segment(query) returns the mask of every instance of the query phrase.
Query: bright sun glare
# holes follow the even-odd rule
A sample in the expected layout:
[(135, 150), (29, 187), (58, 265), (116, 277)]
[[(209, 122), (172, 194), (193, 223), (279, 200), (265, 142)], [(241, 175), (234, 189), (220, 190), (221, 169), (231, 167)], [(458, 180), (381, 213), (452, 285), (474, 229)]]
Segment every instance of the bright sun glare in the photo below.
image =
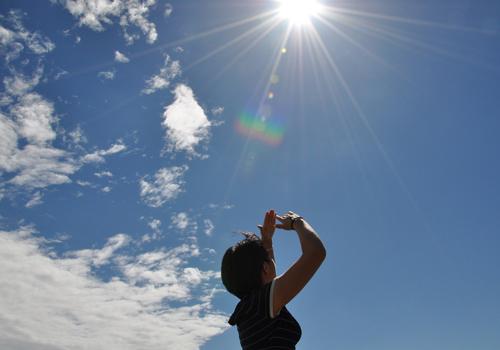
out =
[(279, 0), (280, 4), (279, 13), (282, 18), (289, 20), (292, 24), (296, 25), (300, 25), (305, 24), (309, 22), (310, 18), (318, 14), (320, 10), (320, 6), (317, 0)]

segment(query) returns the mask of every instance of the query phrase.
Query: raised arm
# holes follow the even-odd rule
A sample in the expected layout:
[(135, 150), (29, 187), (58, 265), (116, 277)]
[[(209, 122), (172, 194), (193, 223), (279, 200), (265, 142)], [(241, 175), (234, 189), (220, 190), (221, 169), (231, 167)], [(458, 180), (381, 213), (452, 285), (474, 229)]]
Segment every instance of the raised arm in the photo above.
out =
[(326, 250), (318, 235), (311, 226), (302, 218), (293, 212), (289, 212), (284, 216), (275, 216), (282, 223), (275, 226), (278, 228), (289, 230), (294, 229), (297, 233), (301, 244), (302, 254), (296, 262), (284, 273), (275, 279), (273, 301), (273, 315), (277, 315), (282, 308), (298, 294), (309, 281), (322, 263), (326, 256)]

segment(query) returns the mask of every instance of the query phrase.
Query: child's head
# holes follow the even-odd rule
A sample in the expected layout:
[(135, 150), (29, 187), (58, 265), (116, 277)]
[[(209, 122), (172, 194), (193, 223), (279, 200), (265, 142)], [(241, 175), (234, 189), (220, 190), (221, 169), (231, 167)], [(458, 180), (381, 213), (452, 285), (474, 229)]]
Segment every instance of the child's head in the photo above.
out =
[(262, 286), (262, 273), (264, 264), (271, 261), (267, 252), (262, 243), (262, 241), (257, 235), (250, 233), (244, 233), (245, 239), (228, 248), (222, 260), (221, 269), (221, 277), (224, 285), (228, 291), (241, 299), (243, 297), (253, 290)]

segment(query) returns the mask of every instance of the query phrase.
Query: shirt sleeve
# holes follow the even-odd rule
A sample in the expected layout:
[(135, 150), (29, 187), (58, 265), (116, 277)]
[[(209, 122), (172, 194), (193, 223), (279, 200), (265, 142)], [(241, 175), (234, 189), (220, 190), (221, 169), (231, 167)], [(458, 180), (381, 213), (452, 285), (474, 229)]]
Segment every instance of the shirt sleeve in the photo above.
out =
[(278, 315), (273, 315), (273, 302), (274, 280), (262, 286), (243, 299), (241, 301), (237, 306), (235, 311), (228, 322), (233, 325), (245, 319), (250, 319), (254, 317), (264, 317), (268, 320), (274, 318)]

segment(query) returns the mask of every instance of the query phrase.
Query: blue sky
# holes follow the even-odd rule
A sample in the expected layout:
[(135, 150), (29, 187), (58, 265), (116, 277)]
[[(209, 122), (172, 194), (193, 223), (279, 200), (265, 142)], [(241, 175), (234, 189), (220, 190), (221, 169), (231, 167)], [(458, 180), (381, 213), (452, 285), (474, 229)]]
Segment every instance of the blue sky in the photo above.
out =
[[(238, 230), (254, 231), (268, 209), (297, 211), (311, 223), (325, 242), (328, 258), (307, 287), (287, 306), (302, 326), (303, 334), (297, 349), (498, 349), (500, 345), (499, 265), (500, 190), (499, 135), (500, 3), (493, 1), (323, 1), (321, 10), (302, 26), (281, 15), (277, 1), (178, 1), (100, 0), (6, 1), (0, 3), (0, 46), (2, 86), (0, 96), (0, 346), (11, 349), (233, 349), (239, 346), (237, 332), (226, 324), (238, 300), (224, 291), (219, 278), (220, 261), (225, 249), (239, 239)], [(277, 231), (274, 242), (278, 272), (283, 272), (301, 253), (295, 233)]]

